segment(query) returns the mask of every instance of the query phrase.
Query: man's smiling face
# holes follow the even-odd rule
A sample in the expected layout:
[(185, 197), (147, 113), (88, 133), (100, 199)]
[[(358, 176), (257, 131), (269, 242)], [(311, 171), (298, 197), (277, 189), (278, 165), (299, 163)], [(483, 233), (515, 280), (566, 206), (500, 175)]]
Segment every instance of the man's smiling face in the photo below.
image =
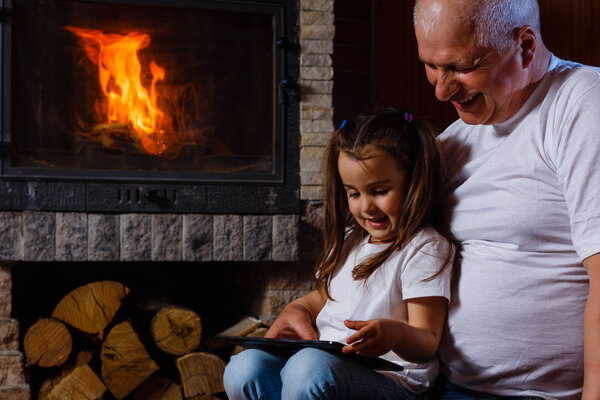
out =
[(522, 88), (525, 76), (520, 54), (520, 48), (516, 43), (503, 53), (493, 49), (482, 49), (477, 43), (473, 29), (453, 21), (458, 18), (444, 18), (426, 34), (418, 23), (415, 30), (420, 58), (424, 64), (428, 80), (435, 88), (435, 94), (438, 100), (451, 102), (464, 122), (468, 124), (493, 124), (505, 121), (514, 115), (523, 104)]

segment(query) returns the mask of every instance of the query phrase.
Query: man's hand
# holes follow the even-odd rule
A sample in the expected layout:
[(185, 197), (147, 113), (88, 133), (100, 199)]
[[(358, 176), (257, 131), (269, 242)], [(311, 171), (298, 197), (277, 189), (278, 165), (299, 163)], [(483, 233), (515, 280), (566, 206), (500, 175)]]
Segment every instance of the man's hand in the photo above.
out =
[(344, 324), (351, 329), (357, 330), (357, 332), (350, 336), (346, 341), (349, 345), (345, 347), (341, 350), (345, 353), (355, 352), (361, 355), (371, 357), (376, 357), (386, 353), (395, 348), (401, 338), (402, 322), (390, 319), (375, 319), (368, 321), (345, 321)]
[(316, 340), (318, 337), (315, 327), (315, 320), (318, 313), (324, 305), (326, 300), (316, 290), (306, 295), (293, 301), (286, 306), (266, 334), (265, 338), (288, 338), (295, 339)]

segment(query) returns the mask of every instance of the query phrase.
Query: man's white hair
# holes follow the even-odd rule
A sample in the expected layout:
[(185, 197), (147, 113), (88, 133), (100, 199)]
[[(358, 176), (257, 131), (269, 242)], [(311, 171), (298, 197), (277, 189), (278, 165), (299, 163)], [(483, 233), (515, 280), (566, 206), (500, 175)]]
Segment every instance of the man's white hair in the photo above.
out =
[[(456, 18), (456, 22), (473, 28), (479, 45), (485, 48), (494, 48), (501, 52), (507, 49), (513, 42), (517, 30), (526, 25), (532, 26), (538, 34), (538, 37), (541, 41), (538, 0), (467, 0), (462, 2), (463, 9), (458, 11), (451, 17)], [(440, 18), (442, 10), (436, 8), (436, 4), (426, 13), (422, 8), (422, 1), (416, 0), (413, 17), (415, 25), (419, 24), (426, 36), (432, 31), (441, 20)]]

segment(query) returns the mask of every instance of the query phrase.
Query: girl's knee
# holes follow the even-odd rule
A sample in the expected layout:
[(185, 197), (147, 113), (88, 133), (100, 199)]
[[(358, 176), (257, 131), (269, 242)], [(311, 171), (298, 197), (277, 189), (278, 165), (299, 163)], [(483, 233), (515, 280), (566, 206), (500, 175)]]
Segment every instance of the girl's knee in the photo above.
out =
[(277, 394), (273, 395), (273, 392), (277, 393), (281, 388), (279, 373), (283, 364), (282, 360), (277, 357), (259, 350), (249, 349), (231, 357), (230, 361), (226, 367), (223, 377), (223, 384), (229, 399), (247, 399), (270, 398), (278, 398)]
[(335, 356), (318, 349), (306, 348), (297, 353), (290, 358), (281, 372), (281, 377), (283, 386), (282, 393), (282, 398), (307, 399), (311, 399), (318, 398), (323, 399), (327, 398), (327, 394), (335, 384), (334, 373), (331, 371), (335, 369)]

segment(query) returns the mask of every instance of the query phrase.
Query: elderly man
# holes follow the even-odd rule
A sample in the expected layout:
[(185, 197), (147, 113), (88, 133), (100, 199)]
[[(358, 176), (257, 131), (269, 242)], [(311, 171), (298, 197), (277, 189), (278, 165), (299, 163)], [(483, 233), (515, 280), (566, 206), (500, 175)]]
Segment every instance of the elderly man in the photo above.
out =
[[(439, 350), (444, 374), (435, 392), (445, 398), (460, 399), (527, 398), (578, 399), (600, 399), (600, 170), (594, 162), (600, 151), (600, 71), (557, 59), (545, 47), (540, 36), (537, 0), (416, 0), (415, 25), (419, 54), (438, 100), (452, 102), (461, 117), (441, 135), (451, 179), (451, 228), (462, 245), (460, 274), (450, 303), (448, 321)], [(288, 304), (266, 336), (317, 339), (312, 322), (319, 310), (320, 295), (315, 291)], [(344, 374), (333, 372), (328, 386), (337, 385)], [(390, 389), (384, 398), (402, 397)]]
[(545, 47), (540, 36), (537, 0), (417, 0), (415, 8), (415, 26), (419, 55), (438, 101), (451, 101), (460, 116), (439, 138), (443, 142), (451, 180), (452, 204), (451, 228), (462, 245), (461, 271), (449, 310), (448, 322), (439, 351), (443, 370), (449, 381), (444, 391), (454, 398), (483, 398), (485, 393), (500, 396), (526, 396), (562, 399), (582, 398), (599, 399), (600, 395), (600, 169), (595, 163), (600, 150), (600, 70), (556, 59)]

